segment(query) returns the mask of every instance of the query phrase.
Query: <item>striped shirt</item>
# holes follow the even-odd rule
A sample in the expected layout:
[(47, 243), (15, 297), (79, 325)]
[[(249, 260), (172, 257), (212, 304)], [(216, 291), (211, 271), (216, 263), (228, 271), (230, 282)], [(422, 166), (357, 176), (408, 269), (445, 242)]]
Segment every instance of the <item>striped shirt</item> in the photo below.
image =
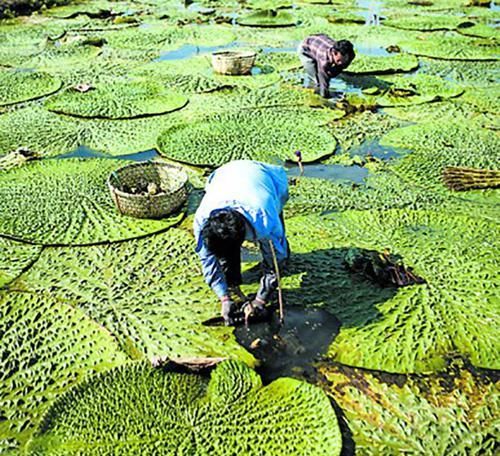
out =
[(304, 39), (301, 45), (302, 53), (316, 62), (317, 74), (318, 81), (320, 88), (320, 93), (323, 97), (328, 94), (330, 79), (335, 77), (345, 68), (351, 63), (348, 61), (343, 65), (336, 65), (332, 56), (332, 49), (336, 42), (328, 36), (324, 34), (315, 34)]

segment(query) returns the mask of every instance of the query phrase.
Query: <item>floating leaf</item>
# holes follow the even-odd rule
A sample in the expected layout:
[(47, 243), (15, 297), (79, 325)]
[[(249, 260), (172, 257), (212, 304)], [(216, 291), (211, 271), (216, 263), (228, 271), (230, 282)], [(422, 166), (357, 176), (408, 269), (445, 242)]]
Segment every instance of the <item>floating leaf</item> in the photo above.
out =
[(263, 27), (286, 27), (293, 26), (297, 24), (295, 17), (287, 11), (281, 10), (267, 9), (269, 10), (260, 10), (237, 18), (237, 23), (242, 26)]
[[(151, 453), (162, 454), (180, 453), (203, 455), (215, 454), (226, 455), (253, 453), (265, 454), (316, 455), (321, 454), (340, 455), (341, 437), (334, 411), (324, 393), (317, 387), (289, 378), (281, 378), (264, 387), (256, 373), (241, 363), (226, 361), (217, 366), (208, 380), (198, 375), (156, 370), (142, 364), (130, 365), (93, 378), (62, 397), (48, 412), (30, 448), (32, 452), (58, 454), (66, 453), (93, 454), (97, 451), (107, 454), (119, 445), (123, 454)], [(121, 433), (116, 433), (117, 425)]]
[(0, 249), (1, 253), (0, 258), (0, 289), (14, 279), (26, 269), (37, 259), (41, 251), (41, 247), (22, 243), (0, 237)]
[(179, 222), (182, 217), (182, 213), (160, 220), (141, 220), (121, 215), (113, 204), (106, 181), (110, 173), (126, 163), (107, 159), (60, 159), (35, 162), (0, 173), (0, 233), (17, 239), (44, 244), (87, 244), (114, 241), (141, 236), (165, 229)]
[(0, 85), (3, 88), (0, 94), (0, 106), (4, 106), (38, 98), (48, 95), (58, 90), (61, 86), (61, 81), (54, 77), (46, 73), (41, 72), (13, 71), (8, 70), (6, 71), (0, 71)]
[(419, 64), (418, 59), (412, 55), (403, 53), (399, 53), (392, 56), (367, 56), (359, 53), (354, 60), (344, 72), (347, 74), (386, 74), (406, 72), (410, 72), (418, 68)]

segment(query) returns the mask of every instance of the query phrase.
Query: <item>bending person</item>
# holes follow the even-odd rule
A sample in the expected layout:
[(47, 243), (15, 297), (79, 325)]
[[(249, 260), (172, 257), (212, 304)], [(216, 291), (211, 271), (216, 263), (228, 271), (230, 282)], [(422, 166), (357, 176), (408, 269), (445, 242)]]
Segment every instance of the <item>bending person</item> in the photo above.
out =
[(281, 167), (248, 160), (231, 161), (216, 170), (209, 177), (205, 188), (206, 192), (195, 215), (194, 224), (194, 231), (196, 242), (196, 250), (201, 260), (205, 280), (221, 301), (221, 312), (226, 324), (233, 324), (231, 316), (234, 308), (231, 292), (243, 297), (239, 287), (242, 283), (240, 247), (245, 239), (259, 244), (263, 259), (263, 274), (256, 297), (250, 304), (257, 311), (263, 308), (278, 285), (274, 269), (272, 249), (268, 242), (271, 241), (279, 264), (289, 257), (289, 248), (285, 233), (282, 211), (288, 197), (288, 184), (285, 170)]

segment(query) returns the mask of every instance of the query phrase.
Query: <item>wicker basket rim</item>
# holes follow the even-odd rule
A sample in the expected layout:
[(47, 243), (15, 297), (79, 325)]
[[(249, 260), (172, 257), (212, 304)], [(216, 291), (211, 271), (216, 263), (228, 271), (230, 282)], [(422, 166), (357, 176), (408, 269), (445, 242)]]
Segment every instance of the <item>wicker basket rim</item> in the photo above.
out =
[(254, 51), (236, 51), (224, 50), (222, 51), (217, 51), (212, 53), (212, 57), (218, 58), (223, 57), (232, 58), (230, 59), (252, 58), (254, 57), (258, 54)]
[(111, 183), (111, 177), (113, 173), (110, 174), (107, 179), (107, 183), (110, 189), (115, 193), (120, 196), (131, 198), (154, 198), (163, 197), (166, 195), (172, 195), (182, 189), (186, 184), (188, 180), (188, 176), (186, 172), (182, 167), (174, 165), (167, 163), (133, 163), (121, 167), (114, 171), (115, 174), (122, 170), (128, 168), (137, 167), (152, 166), (150, 165), (156, 166), (169, 167), (167, 168), (175, 169), (182, 174), (182, 179), (178, 187), (175, 188), (167, 193), (161, 193), (153, 195), (147, 195), (133, 194), (124, 192), (116, 187)]

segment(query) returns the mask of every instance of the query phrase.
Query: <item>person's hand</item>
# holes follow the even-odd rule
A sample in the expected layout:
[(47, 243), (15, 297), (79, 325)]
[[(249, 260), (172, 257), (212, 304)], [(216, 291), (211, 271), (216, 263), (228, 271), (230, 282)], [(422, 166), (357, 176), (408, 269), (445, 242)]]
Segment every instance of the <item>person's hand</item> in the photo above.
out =
[(266, 311), (265, 306), (266, 302), (263, 300), (256, 297), (255, 298), (250, 301), (249, 301), (244, 305), (242, 309), (245, 317), (245, 319), (247, 319), (251, 316), (258, 315), (263, 313)]
[(234, 321), (232, 317), (232, 313), (234, 309), (234, 303), (230, 298), (229, 296), (223, 296), (221, 299), (221, 314), (223, 318), (226, 325), (227, 326), (231, 325), (235, 322)]

